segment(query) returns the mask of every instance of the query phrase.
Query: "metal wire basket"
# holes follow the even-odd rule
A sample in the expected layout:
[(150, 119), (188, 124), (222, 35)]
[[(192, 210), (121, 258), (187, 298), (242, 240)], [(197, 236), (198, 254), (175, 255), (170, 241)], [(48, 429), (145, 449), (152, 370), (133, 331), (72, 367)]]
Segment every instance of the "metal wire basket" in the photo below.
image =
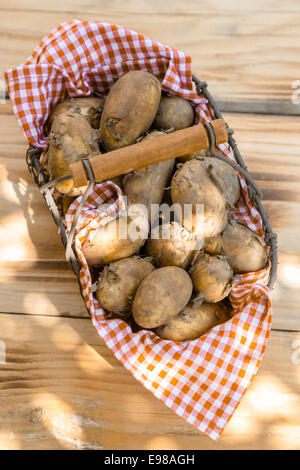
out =
[[(276, 280), (277, 266), (278, 262), (277, 247), (277, 235), (273, 232), (269, 221), (261, 201), (262, 197), (262, 193), (253, 180), (247, 169), (234, 138), (232, 129), (228, 127), (228, 144), (235, 158), (234, 162), (225, 157), (220, 153), (215, 151), (214, 135), (210, 126), (206, 126), (208, 132), (210, 143), (210, 151), (215, 157), (224, 161), (230, 165), (244, 176), (247, 184), (249, 197), (261, 215), (263, 226), (265, 242), (269, 246), (270, 250), (269, 254), (271, 263), (268, 287), (272, 289)], [(36, 184), (40, 187), (41, 191), (56, 224), (63, 244), (68, 253), (67, 260), (77, 277), (82, 297), (83, 295), (79, 275), (81, 265), (78, 258), (69, 235), (67, 233), (58, 207), (53, 197), (51, 186), (47, 181), (47, 177), (40, 163), (40, 158), (42, 151), (30, 145), (26, 153), (26, 162)], [(217, 119), (224, 119), (215, 101), (207, 88), (207, 83), (198, 79), (193, 74), (192, 78), (195, 85), (197, 93), (204, 96), (213, 110), (214, 114)]]

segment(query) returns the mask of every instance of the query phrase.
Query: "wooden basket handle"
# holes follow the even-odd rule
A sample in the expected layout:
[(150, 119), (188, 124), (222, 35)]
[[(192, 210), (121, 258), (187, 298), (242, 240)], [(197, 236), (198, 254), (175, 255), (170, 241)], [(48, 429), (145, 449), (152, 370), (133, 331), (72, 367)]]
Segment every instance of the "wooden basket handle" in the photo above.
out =
[[(163, 135), (157, 138), (144, 141), (109, 152), (92, 156), (89, 160), (96, 181), (99, 182), (136, 170), (140, 168), (185, 155), (197, 151), (207, 149), (210, 143), (207, 129), (201, 124)], [(75, 187), (86, 186), (89, 182), (81, 160), (70, 165), (71, 172)], [(226, 125), (223, 119), (217, 119), (210, 122), (215, 136), (216, 145), (227, 142), (228, 137)]]

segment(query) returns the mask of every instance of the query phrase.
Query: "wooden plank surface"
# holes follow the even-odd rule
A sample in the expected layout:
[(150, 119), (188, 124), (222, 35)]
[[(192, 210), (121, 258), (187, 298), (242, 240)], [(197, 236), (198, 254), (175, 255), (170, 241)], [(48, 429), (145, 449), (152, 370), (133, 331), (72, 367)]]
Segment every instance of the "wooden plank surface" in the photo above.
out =
[[(28, 172), (25, 160), (26, 143), (7, 104), (5, 113), (0, 114), (0, 131), (3, 135), (0, 141), (0, 275), (1, 282), (0, 291), (2, 298), (0, 312), (31, 313), (50, 315), (87, 316), (86, 311), (77, 288), (77, 282), (70, 268), (64, 261), (64, 251), (55, 224), (41, 195)], [(279, 257), (278, 280), (273, 294), (274, 304), (274, 328), (300, 330), (300, 319), (298, 313), (300, 305), (300, 166), (298, 154), (300, 141), (299, 133), (300, 117), (261, 116), (240, 114), (225, 114), (225, 119), (235, 131), (235, 137), (249, 169), (264, 192), (264, 203), (274, 231), (278, 233), (279, 241)], [(35, 302), (31, 303), (29, 298), (35, 298)]]
[(297, 49), (300, 20), (300, 3), (296, 0), (281, 3), (276, 0), (245, 2), (234, 0), (208, 0), (201, 2), (194, 0), (188, 2), (155, 0), (150, 2), (145, 0), (124, 2), (120, 1), (91, 0), (84, 2), (77, 0), (56, 1), (50, 2), (43, 1), (2, 0), (0, 7), (0, 52), (1, 56), (0, 73), (23, 62), (31, 53), (41, 39), (62, 22), (75, 19), (115, 23), (137, 31), (147, 36), (191, 55), (194, 73), (200, 78), (209, 82), (212, 93), (228, 112), (231, 102), (241, 103), (237, 110), (245, 110), (250, 101), (248, 111), (254, 112), (262, 107), (262, 101), (267, 101), (264, 113), (271, 107), (275, 113), (299, 114), (300, 105), (291, 103), (292, 95), (300, 86), (296, 84), (296, 89), (292, 88), (294, 82), (300, 79), (299, 71), (300, 59)]
[(191, 449), (300, 449), (300, 404), (299, 400), (300, 378), (300, 333), (272, 332), (263, 362), (256, 378), (219, 441), (215, 443), (170, 410), (134, 379), (114, 357), (100, 339), (88, 319), (72, 319), (53, 317), (10, 315), (0, 315), (1, 331), (0, 339), (6, 343), (6, 364), (0, 364), (0, 448), (9, 449)]
[[(56, 227), (41, 195), (31, 178), (25, 163), (26, 142), (18, 128), (9, 103), (0, 106), (0, 313), (0, 449), (299, 449), (300, 435), (299, 389), (300, 385), (300, 217), (299, 121), (300, 105), (296, 103), (300, 86), (298, 43), (300, 19), (299, 1), (256, 0), (241, 2), (237, 0), (146, 1), (94, 0), (37, 1), (3, 0), (0, 5), (0, 74), (24, 61), (41, 39), (60, 23), (74, 19), (118, 23), (192, 55), (192, 72), (209, 83), (209, 89), (225, 111), (225, 119), (233, 127), (240, 150), (252, 174), (264, 193), (264, 203), (274, 231), (278, 233), (279, 245), (278, 279), (273, 295), (274, 316), (272, 333), (259, 373), (218, 443), (212, 441), (176, 415), (138, 383), (113, 356), (98, 337), (87, 315), (74, 274), (65, 261), (64, 251)], [(0, 75), (0, 93), (5, 87)]]

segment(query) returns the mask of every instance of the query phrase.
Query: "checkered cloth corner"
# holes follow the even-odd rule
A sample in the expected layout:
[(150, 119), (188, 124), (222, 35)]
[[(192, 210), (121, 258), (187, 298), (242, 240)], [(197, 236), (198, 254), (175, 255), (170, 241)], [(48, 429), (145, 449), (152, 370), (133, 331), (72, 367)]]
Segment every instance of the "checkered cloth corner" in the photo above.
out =
[[(75, 237), (75, 248), (81, 263), (80, 279), (83, 295), (94, 325), (99, 335), (113, 353), (132, 374), (138, 380), (157, 397), (180, 416), (214, 439), (218, 439), (234, 412), (254, 377), (264, 354), (271, 327), (272, 311), (270, 292), (267, 286), (270, 264), (262, 271), (241, 275), (235, 278), (230, 298), (233, 309), (232, 317), (225, 323), (215, 327), (198, 339), (181, 343), (163, 340), (150, 330), (142, 330), (134, 333), (126, 322), (120, 319), (108, 319), (92, 292), (91, 274), (81, 248), (83, 242), (105, 217), (117, 214), (126, 208), (123, 192), (112, 182), (108, 181), (101, 184), (96, 184), (93, 192), (88, 198), (78, 221)], [(204, 123), (213, 119), (214, 115), (205, 98), (196, 94), (192, 88), (191, 58), (183, 53), (119, 26), (105, 23), (73, 21), (61, 25), (43, 40), (24, 64), (6, 72), (5, 77), (16, 117), (29, 142), (41, 149), (47, 149), (48, 140), (42, 131), (53, 106), (62, 98), (88, 95), (92, 93), (107, 93), (116, 79), (127, 71), (139, 69), (146, 70), (159, 78), (163, 90), (182, 96), (191, 101), (195, 109), (196, 123)], [(258, 235), (263, 236), (262, 220), (258, 211), (249, 198), (246, 181), (239, 175), (243, 196), (230, 216), (240, 220)], [(81, 198), (79, 196), (70, 207), (64, 219), (69, 230)], [(226, 145), (222, 144), (218, 148), (226, 157), (234, 159)]]

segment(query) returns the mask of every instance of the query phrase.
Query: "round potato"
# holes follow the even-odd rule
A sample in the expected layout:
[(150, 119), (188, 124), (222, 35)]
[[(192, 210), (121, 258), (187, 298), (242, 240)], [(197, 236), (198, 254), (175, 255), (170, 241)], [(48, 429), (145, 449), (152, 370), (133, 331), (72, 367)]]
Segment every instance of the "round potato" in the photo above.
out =
[[(47, 153), (47, 164), (51, 180), (71, 174), (69, 165), (84, 158), (100, 153), (98, 143), (97, 132), (93, 129), (85, 118), (79, 115), (77, 117), (62, 113), (57, 116), (54, 121), (52, 127), (49, 137), (49, 147)], [(81, 194), (86, 190), (86, 186), (78, 188), (74, 187), (73, 179), (70, 179), (56, 184), (55, 186), (58, 191), (69, 196), (77, 196)]]
[(202, 252), (198, 257), (194, 265), (190, 268), (189, 273), (191, 277), (195, 291), (198, 295), (198, 298), (202, 298), (204, 301), (213, 303), (218, 302), (225, 298), (231, 290), (233, 273), (231, 268), (225, 257), (219, 256), (210, 256)]
[(148, 239), (146, 243), (146, 251), (148, 255), (152, 257), (155, 265), (159, 267), (166, 266), (177, 266), (186, 269), (190, 263), (194, 253), (197, 248), (197, 239), (184, 228), (176, 222), (172, 222), (170, 223), (166, 223), (156, 227), (151, 232), (151, 238)]
[(223, 230), (221, 242), (222, 251), (226, 257), (234, 273), (245, 273), (258, 271), (264, 268), (267, 262), (267, 258), (266, 245), (263, 239), (259, 237), (247, 227), (233, 219), (230, 219), (224, 231)]
[[(147, 211), (149, 222), (151, 218), (151, 206), (154, 204), (160, 204), (163, 198), (166, 187), (171, 176), (175, 160), (172, 159), (141, 168), (125, 175), (123, 180), (124, 190), (127, 200), (128, 208), (136, 204), (140, 204), (144, 205)], [(165, 133), (158, 131), (152, 131), (142, 140), (147, 140), (157, 138)]]
[(148, 261), (136, 256), (123, 259), (114, 262), (105, 267), (99, 277), (95, 294), (102, 308), (110, 312), (122, 314), (128, 312), (131, 306), (134, 296), (139, 285), (144, 278), (154, 270), (154, 266)]
[(167, 322), (166, 324), (155, 329), (156, 333), (160, 338), (179, 342), (182, 341), (190, 341), (198, 338), (212, 328), (222, 323), (226, 322), (229, 318), (226, 308), (224, 307), (222, 303), (203, 303), (196, 308), (191, 301), (178, 315)]
[(128, 257), (138, 252), (141, 247), (144, 243), (147, 235), (145, 232), (145, 226), (141, 220), (135, 221), (126, 216), (121, 215), (100, 226), (97, 230), (92, 230), (87, 238), (82, 245), (82, 251), (89, 265), (98, 266), (109, 263), (113, 261)]
[(149, 129), (154, 119), (159, 103), (161, 95), (161, 88), (159, 80), (153, 75), (144, 71), (132, 71), (123, 75), (111, 88), (107, 96), (100, 122), (100, 132), (102, 144), (105, 150), (108, 151), (116, 149), (135, 143), (136, 139)]
[(237, 203), (240, 197), (241, 193), (241, 189), (238, 177), (236, 171), (228, 164), (214, 157), (206, 157), (202, 159), (202, 163), (206, 169), (209, 174), (211, 179), (214, 183), (220, 190), (223, 194), (224, 198), (228, 205), (233, 206)]
[(53, 122), (58, 115), (62, 114), (66, 114), (71, 116), (75, 116), (79, 115), (86, 118), (91, 126), (95, 129), (99, 129), (101, 115), (105, 101), (105, 96), (89, 96), (85, 97), (74, 97), (56, 104), (51, 113), (48, 119), (47, 123), (45, 127), (46, 132), (47, 136), (51, 130)]
[(171, 318), (177, 315), (184, 307), (188, 302), (191, 296), (193, 287), (191, 279), (185, 270), (181, 268), (173, 266), (169, 266), (160, 268), (154, 271), (145, 278), (139, 286), (136, 293), (133, 304), (133, 318), (138, 325), (144, 328), (155, 328), (165, 323)]
[(178, 219), (186, 229), (198, 236), (209, 237), (216, 235), (224, 229), (227, 221), (227, 204), (220, 190), (213, 182), (202, 161), (196, 159), (185, 162), (182, 167), (178, 169), (172, 179), (171, 186), (171, 192), (173, 204), (176, 204), (175, 211)]
[(184, 163), (187, 161), (188, 161), (192, 160), (196, 158), (203, 157), (205, 156), (205, 151), (201, 150), (203, 151), (196, 151), (189, 154), (184, 155), (176, 158), (176, 163)]
[(192, 126), (194, 122), (194, 110), (190, 102), (183, 98), (178, 96), (172, 95), (163, 95), (161, 98), (154, 122), (154, 126), (159, 129), (167, 129), (174, 128), (174, 130), (178, 130)]

